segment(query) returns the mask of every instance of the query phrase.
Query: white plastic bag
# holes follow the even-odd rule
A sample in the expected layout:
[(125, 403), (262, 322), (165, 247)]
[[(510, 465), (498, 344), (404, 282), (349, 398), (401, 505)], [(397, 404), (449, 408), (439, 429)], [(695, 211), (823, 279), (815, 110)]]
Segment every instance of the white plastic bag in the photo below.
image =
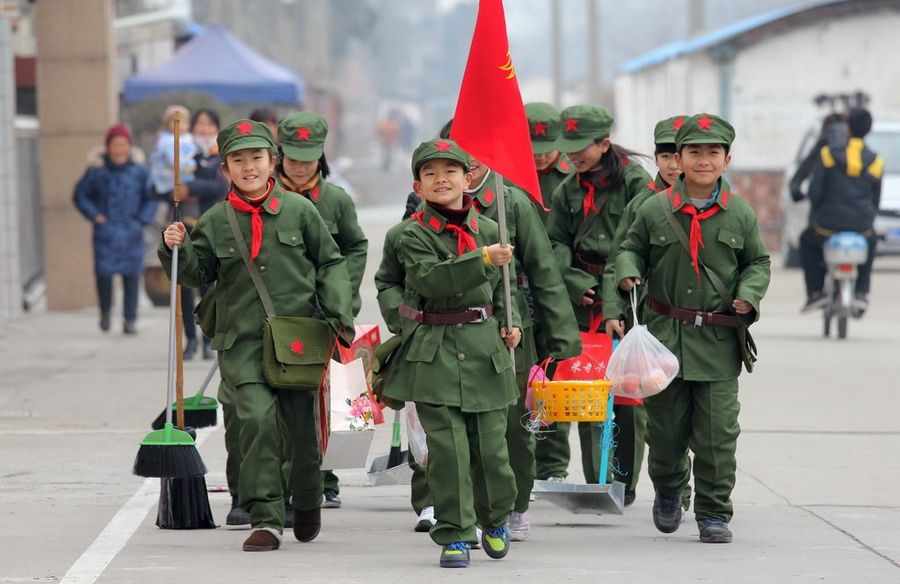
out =
[(425, 432), (418, 417), (416, 407), (414, 402), (405, 402), (404, 412), (407, 431), (409, 448), (410, 452), (418, 465), (425, 469), (428, 461), (428, 451)]
[(661, 393), (672, 381), (679, 372), (679, 362), (674, 354), (650, 333), (646, 325), (638, 324), (636, 305), (636, 292), (633, 288), (631, 292), (632, 309), (635, 315), (635, 326), (627, 332), (612, 354), (606, 371), (607, 379), (612, 382), (612, 390), (615, 395), (631, 398), (645, 398)]

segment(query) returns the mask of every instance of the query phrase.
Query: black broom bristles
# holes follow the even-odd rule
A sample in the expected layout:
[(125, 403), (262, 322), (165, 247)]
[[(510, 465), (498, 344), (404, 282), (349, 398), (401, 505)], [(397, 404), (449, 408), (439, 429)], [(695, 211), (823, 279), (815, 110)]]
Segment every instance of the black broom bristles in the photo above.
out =
[(211, 529), (217, 527), (214, 520), (209, 502), (206, 482), (203, 476), (189, 478), (162, 478), (156, 525), (162, 529)]
[(136, 456), (133, 470), (134, 474), (142, 477), (181, 478), (185, 479), (202, 476), (208, 471), (195, 445), (180, 444), (170, 445), (149, 445), (141, 444)]

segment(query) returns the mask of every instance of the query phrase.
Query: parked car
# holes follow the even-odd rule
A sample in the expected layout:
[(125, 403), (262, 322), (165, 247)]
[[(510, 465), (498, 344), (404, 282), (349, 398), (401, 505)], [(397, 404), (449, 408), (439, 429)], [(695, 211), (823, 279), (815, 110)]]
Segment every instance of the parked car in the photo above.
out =
[[(867, 145), (884, 159), (885, 164), (880, 205), (875, 224), (875, 231), (878, 238), (877, 255), (900, 255), (900, 122), (876, 122), (866, 138)], [(790, 180), (801, 162), (816, 143), (819, 136), (819, 127), (813, 127), (805, 134), (795, 157), (786, 173), (782, 193), (783, 225), (782, 252), (786, 267), (800, 267), (799, 238), (808, 225), (809, 201), (805, 199), (796, 203), (792, 200), (790, 192)], [(808, 180), (803, 186), (804, 193), (808, 185)]]

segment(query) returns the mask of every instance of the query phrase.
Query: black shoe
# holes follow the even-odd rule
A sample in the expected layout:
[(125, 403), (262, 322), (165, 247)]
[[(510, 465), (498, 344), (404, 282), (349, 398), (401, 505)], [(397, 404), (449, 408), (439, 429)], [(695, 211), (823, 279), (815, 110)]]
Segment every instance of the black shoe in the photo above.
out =
[(237, 497), (232, 497), (232, 504), (231, 509), (226, 518), (226, 524), (234, 526), (245, 525), (250, 525), (250, 518), (249, 513), (238, 505)]
[(720, 519), (710, 518), (706, 519), (702, 519), (697, 522), (700, 536), (700, 541), (704, 543), (731, 543), (732, 539), (732, 533), (729, 528), (728, 524)]
[(340, 508), (342, 504), (341, 498), (337, 492), (329, 489), (325, 489), (324, 492), (324, 501), (322, 505), (323, 508)]
[(634, 502), (636, 498), (636, 491), (626, 491), (624, 495), (624, 506), (626, 507), (631, 506)]
[(99, 325), (102, 332), (107, 332), (111, 329), (111, 319), (109, 313), (102, 313), (100, 321)]
[(869, 304), (867, 295), (863, 294), (857, 294), (854, 299), (852, 306), (852, 316), (855, 318), (860, 318), (864, 315), (868, 308)]
[(123, 327), (123, 331), (125, 335), (136, 335), (137, 333), (136, 326), (134, 321), (125, 321)]
[(659, 531), (663, 533), (674, 533), (679, 527), (683, 521), (683, 512), (680, 500), (677, 498), (664, 496), (657, 491), (653, 506), (652, 513), (654, 524)]
[(829, 303), (829, 299), (824, 292), (819, 291), (811, 294), (804, 305), (801, 309), (801, 313), (806, 313), (815, 310), (823, 308)]
[(215, 358), (215, 351), (211, 347), (211, 342), (207, 339), (203, 339), (203, 360), (211, 360)]
[(198, 345), (196, 338), (188, 339), (186, 344), (184, 348), (183, 355), (184, 360), (192, 360), (196, 352)]
[(293, 516), (293, 508), (291, 504), (286, 501), (285, 504), (285, 514), (284, 527), (287, 529), (293, 528), (294, 523)]

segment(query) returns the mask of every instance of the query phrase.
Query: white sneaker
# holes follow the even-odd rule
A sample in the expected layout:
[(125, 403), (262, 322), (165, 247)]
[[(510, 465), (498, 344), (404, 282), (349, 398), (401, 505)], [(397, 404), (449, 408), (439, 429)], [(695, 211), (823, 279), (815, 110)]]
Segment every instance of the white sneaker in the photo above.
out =
[(527, 512), (517, 513), (519, 512), (512, 512), (509, 517), (508, 528), (509, 526), (510, 538), (511, 541), (522, 541), (527, 540), (530, 534), (530, 521)]
[(470, 544), (470, 549), (481, 549), (481, 542), (483, 534), (483, 530), (476, 525), (475, 529), (476, 531), (476, 543)]
[(434, 506), (429, 506), (424, 508), (420, 514), (419, 514), (417, 522), (414, 528), (414, 532), (429, 532), (436, 522), (434, 518)]
[(549, 482), (553, 482), (566, 483), (567, 481), (565, 477), (562, 477), (554, 476), (547, 479), (545, 479)]

